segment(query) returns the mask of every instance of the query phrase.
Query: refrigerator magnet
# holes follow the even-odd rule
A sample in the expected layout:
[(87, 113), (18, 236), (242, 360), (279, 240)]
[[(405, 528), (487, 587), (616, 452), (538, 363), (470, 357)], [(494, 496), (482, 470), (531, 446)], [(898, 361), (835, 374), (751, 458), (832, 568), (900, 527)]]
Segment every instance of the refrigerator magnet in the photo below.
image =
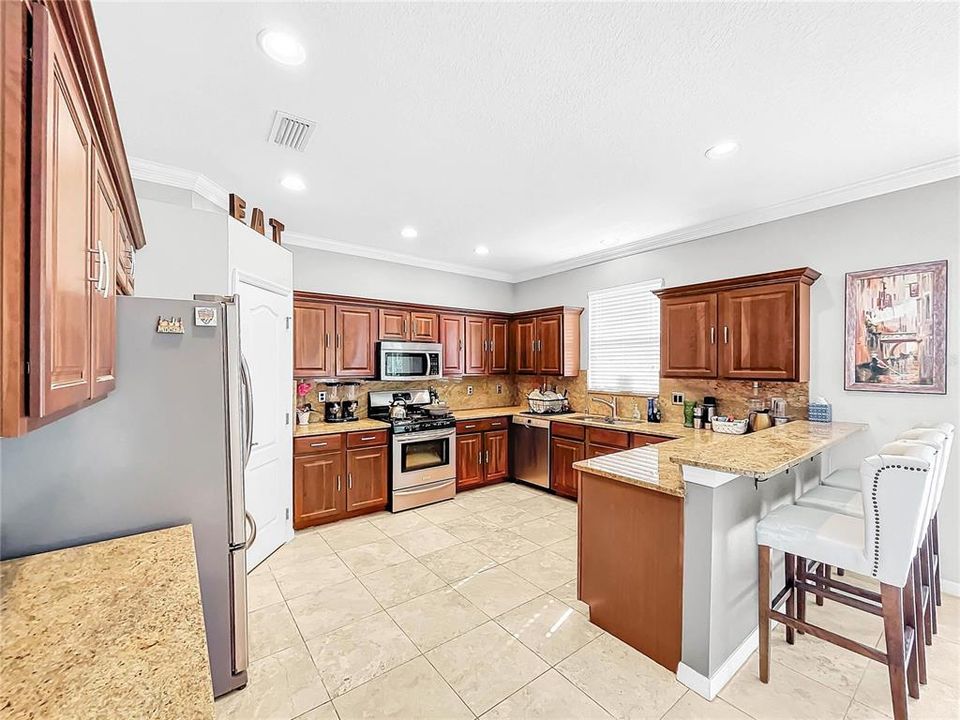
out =
[(195, 307), (195, 325), (202, 327), (212, 327), (217, 326), (217, 310), (215, 307), (204, 306), (200, 307)]
[(157, 329), (157, 333), (164, 334), (184, 334), (182, 318), (172, 316), (168, 318), (161, 316), (158, 318)]

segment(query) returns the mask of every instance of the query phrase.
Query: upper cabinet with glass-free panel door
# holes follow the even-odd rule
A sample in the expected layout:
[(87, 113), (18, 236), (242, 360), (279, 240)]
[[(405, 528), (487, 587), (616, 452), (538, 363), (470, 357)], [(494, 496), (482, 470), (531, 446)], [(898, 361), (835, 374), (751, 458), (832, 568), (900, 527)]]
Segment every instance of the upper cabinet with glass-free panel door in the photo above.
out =
[(654, 291), (661, 301), (661, 376), (668, 377), (722, 378), (727, 379), (805, 381), (809, 380), (810, 288), (820, 274), (809, 267), (787, 270)]
[(335, 350), (336, 336), (335, 305), (327, 303), (318, 303), (297, 299), (294, 303), (293, 316), (294, 354), (294, 376), (299, 377), (329, 377), (335, 375)]

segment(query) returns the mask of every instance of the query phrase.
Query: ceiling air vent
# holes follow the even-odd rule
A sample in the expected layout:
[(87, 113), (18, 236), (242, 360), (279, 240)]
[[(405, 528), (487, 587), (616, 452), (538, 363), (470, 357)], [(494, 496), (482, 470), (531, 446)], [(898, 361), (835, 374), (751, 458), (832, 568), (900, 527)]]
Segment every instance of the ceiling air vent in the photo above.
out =
[(269, 136), (269, 141), (278, 146), (292, 149), (300, 152), (304, 151), (316, 125), (314, 121), (303, 118), (277, 110)]

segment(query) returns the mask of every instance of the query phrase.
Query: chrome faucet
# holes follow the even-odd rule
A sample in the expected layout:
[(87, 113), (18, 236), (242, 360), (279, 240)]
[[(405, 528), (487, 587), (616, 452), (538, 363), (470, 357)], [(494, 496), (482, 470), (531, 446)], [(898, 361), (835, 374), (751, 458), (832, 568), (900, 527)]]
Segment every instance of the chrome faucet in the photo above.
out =
[(610, 417), (610, 421), (615, 421), (618, 419), (616, 397), (613, 395), (611, 400), (595, 397), (591, 397), (591, 402), (602, 404), (610, 408), (611, 412)]

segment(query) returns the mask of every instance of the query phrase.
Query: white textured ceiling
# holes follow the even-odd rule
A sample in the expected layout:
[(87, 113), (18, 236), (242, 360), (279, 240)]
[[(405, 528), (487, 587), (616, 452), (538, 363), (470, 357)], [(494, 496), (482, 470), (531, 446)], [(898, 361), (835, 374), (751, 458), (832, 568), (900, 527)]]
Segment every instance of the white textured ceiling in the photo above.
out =
[[(529, 278), (576, 258), (958, 156), (958, 5), (954, 3), (507, 4), (221, 3), (100, 3), (95, 6), (104, 53), (129, 155), (199, 171), (286, 222), (288, 232), (358, 248), (361, 253), (402, 253), (492, 276)], [(317, 120), (319, 125), (305, 154), (271, 147), (265, 140), (276, 108)], [(308, 62), (296, 68), (279, 66), (259, 52), (255, 35), (266, 26), (294, 31), (307, 48)], [(741, 153), (720, 163), (703, 157), (707, 146), (730, 137), (742, 143)], [(309, 189), (294, 195), (277, 184), (286, 172), (300, 173)], [(407, 224), (419, 228), (419, 239), (403, 241), (398, 231)], [(491, 248), (488, 258), (472, 254), (478, 243)]]

